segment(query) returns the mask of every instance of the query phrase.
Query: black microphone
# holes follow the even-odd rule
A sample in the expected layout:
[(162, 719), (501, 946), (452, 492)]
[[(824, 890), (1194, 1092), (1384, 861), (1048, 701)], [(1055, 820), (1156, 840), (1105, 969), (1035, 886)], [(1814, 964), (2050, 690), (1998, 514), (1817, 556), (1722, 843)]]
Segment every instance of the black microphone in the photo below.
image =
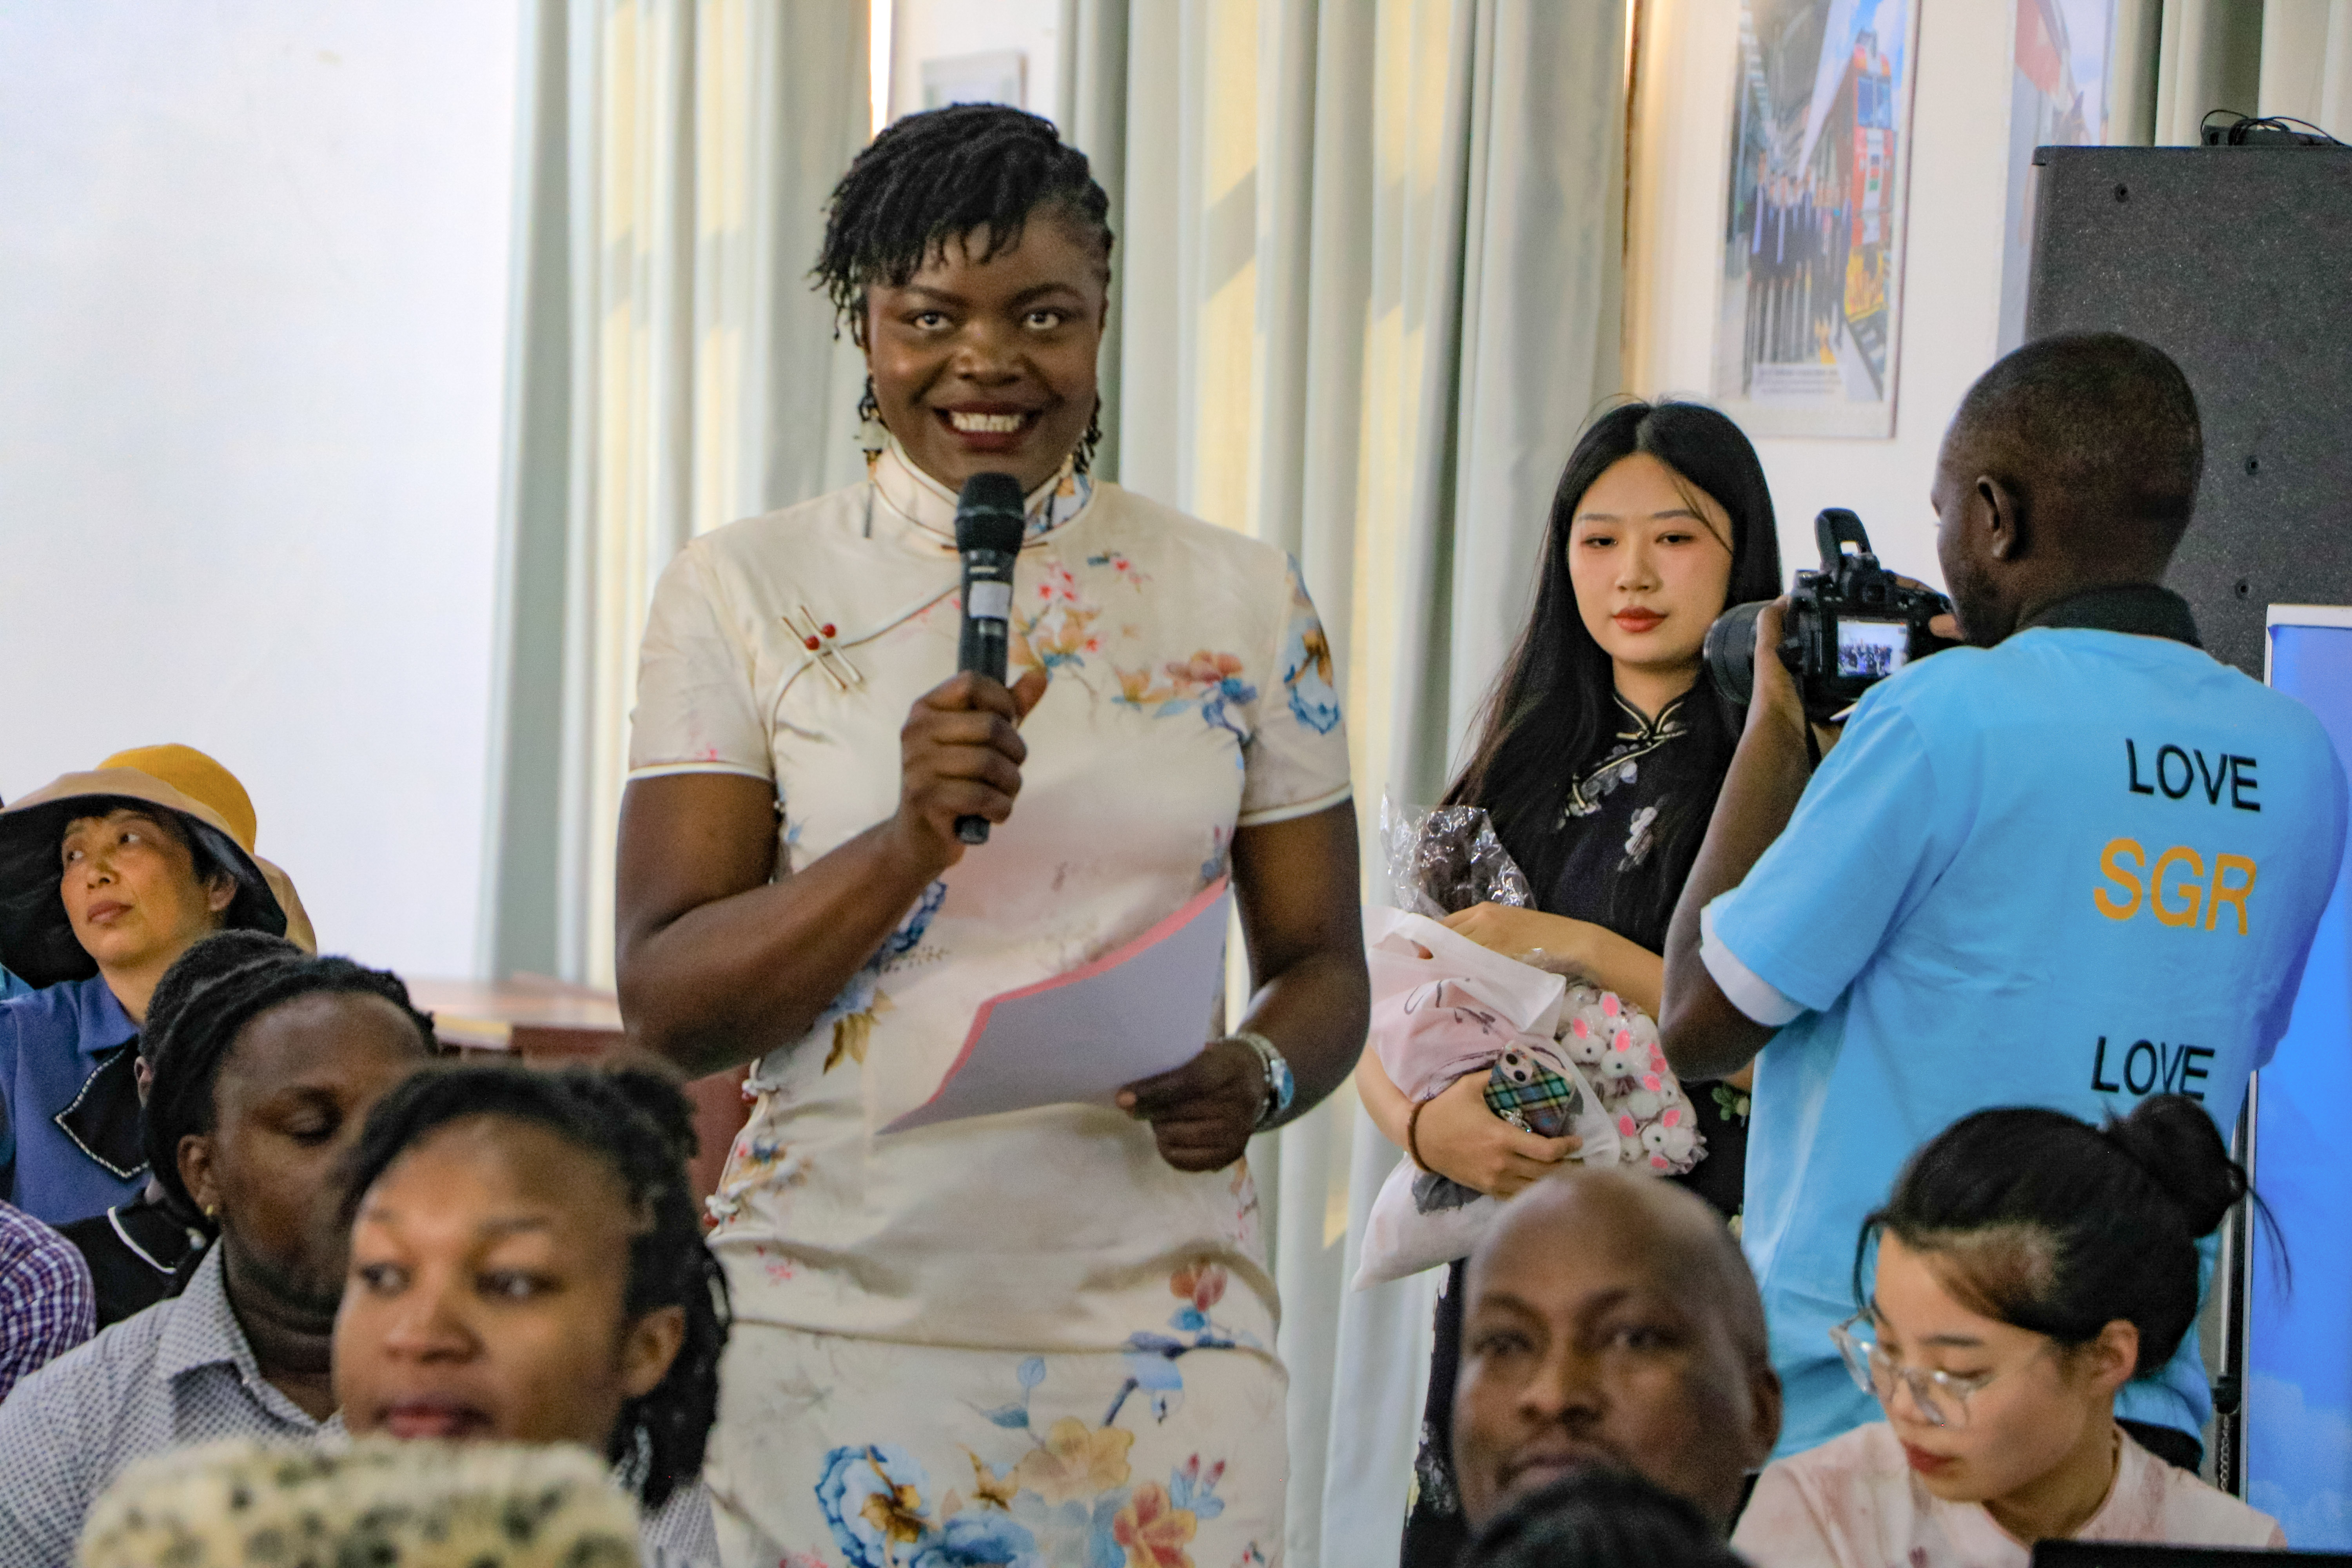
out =
[[(961, 488), (956, 513), (956, 546), (962, 557), (962, 616), (959, 648), (958, 672), (971, 671), (1003, 684), (1006, 675), (1014, 563), (1025, 531), (1024, 496), (1017, 479), (1006, 473), (984, 472), (972, 475)], [(981, 845), (989, 839), (990, 823), (977, 815), (957, 818), (956, 836), (966, 845)]]

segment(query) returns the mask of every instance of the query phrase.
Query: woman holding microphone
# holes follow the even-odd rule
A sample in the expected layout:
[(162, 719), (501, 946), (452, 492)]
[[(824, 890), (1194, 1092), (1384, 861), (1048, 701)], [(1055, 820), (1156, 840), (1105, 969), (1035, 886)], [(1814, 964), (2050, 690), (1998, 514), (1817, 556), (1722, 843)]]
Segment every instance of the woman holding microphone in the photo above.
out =
[[(1244, 1150), (1250, 1134), (1301, 1113), (1348, 1075), (1366, 1029), (1355, 827), (1328, 646), (1296, 573), (1278, 552), (1088, 478), (1110, 245), (1105, 194), (1048, 122), (1004, 107), (961, 106), (903, 119), (859, 155), (836, 190), (817, 272), (867, 358), (875, 457), (863, 484), (697, 539), (664, 574), (646, 630), (620, 843), (620, 986), (633, 1035), (693, 1073), (752, 1060), (754, 1107), (712, 1205), (737, 1311), (709, 1477), (730, 1564), (806, 1552), (828, 1563), (1075, 1562), (1122, 1552), (1151, 1563), (1269, 1561), (1281, 1550), (1286, 1376), (1272, 1352), (1276, 1311)], [(1185, 1066), (1123, 1090), (1118, 1110), (1074, 1104), (881, 1133), (949, 1072), (982, 1001), (1088, 963), (1231, 874), (1255, 985), (1246, 1016)], [(1009, 472), (1025, 493), (1025, 537), (1014, 568), (1010, 686), (959, 674), (955, 497), (967, 477)], [(973, 815), (993, 825), (988, 844), (968, 850), (954, 825)]]

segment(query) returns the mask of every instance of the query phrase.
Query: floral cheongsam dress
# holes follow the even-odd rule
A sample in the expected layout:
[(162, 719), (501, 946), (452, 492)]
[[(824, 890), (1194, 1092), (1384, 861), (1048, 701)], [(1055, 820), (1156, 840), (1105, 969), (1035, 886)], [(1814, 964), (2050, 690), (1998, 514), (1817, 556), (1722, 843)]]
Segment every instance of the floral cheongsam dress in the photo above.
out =
[[(1693, 734), (1702, 717), (1690, 705), (1716, 700), (1703, 673), (1698, 687), (1652, 719), (1619, 698), (1619, 731), (1601, 758), (1570, 781), (1556, 829), (1566, 840), (1558, 873), (1537, 900), (1543, 911), (1601, 925), (1652, 952), (1662, 952), (1673, 902), (1664, 889), (1679, 890), (1696, 856), (1698, 834), (1682, 835), (1679, 853), (1660, 851), (1662, 818), (1695, 812), (1702, 826), (1721, 786), (1722, 773)], [(1451, 1265), (1436, 1313), (1431, 1377), (1402, 1557), (1402, 1568), (1450, 1568), (1467, 1542), (1449, 1454), (1462, 1315), (1463, 1264)], [(1685, 1083), (1706, 1145), (1706, 1154), (1688, 1173), (1667, 1178), (1693, 1189), (1735, 1225), (1741, 1210), (1748, 1097), (1717, 1082)]]
[[(1085, 964), (1149, 929), (1227, 870), (1235, 830), (1328, 810), (1349, 799), (1346, 744), (1325, 636), (1293, 568), (1277, 550), (1067, 471), (1029, 498), (1029, 535), (1015, 567), (1012, 671), (1045, 668), (1052, 683), (1022, 728), (1030, 752), (1014, 816), (926, 891), (804, 1039), (756, 1063), (747, 1090), (757, 1098), (711, 1205), (736, 1311), (709, 1477), (729, 1567), (935, 1568), (983, 1563), (1227, 1568), (1280, 1561), (1285, 1479), (1285, 1373), (1273, 1353), (1276, 1308), (1249, 1168), (1181, 1173), (1160, 1159), (1149, 1128), (1108, 1107), (1074, 1105), (881, 1133), (938, 1088), (983, 1000)], [(802, 867), (889, 816), (899, 798), (899, 730), (914, 700), (954, 673), (961, 614), (952, 497), (889, 449), (865, 484), (698, 538), (664, 574), (645, 636), (631, 777), (706, 770), (759, 776), (775, 787), (782, 867)]]

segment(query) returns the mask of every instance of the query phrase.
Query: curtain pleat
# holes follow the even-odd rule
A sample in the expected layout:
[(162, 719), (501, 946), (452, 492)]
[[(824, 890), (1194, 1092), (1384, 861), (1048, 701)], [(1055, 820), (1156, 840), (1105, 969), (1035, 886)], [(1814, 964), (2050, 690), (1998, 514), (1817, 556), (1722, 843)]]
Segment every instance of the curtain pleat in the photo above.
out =
[[(1556, 475), (1582, 421), (1617, 385), (1622, 310), (1623, 0), (1065, 0), (1066, 131), (1112, 190), (1121, 247), (1106, 373), (1104, 471), (1129, 488), (1282, 545), (1299, 560), (1344, 673), (1368, 873), (1376, 869), (1379, 801), (1433, 799), (1524, 615)], [(1348, 1091), (1255, 1150), (1285, 1308), (1279, 1347), (1292, 1375), (1288, 1561), (1303, 1566), (1394, 1561), (1424, 1394), (1433, 1275), (1357, 1293), (1347, 1289), (1369, 1205), (1398, 1158)]]
[(2264, 0), (2164, 0), (2159, 43), (2154, 141), (2157, 145), (2199, 145), (2200, 127), (2206, 113), (2221, 109), (2249, 115), (2257, 111), (2264, 26)]
[(654, 582), (675, 552), (698, 532), (848, 483), (861, 470), (854, 439), (861, 363), (804, 279), (821, 238), (824, 196), (867, 135), (865, 0), (540, 0), (533, 5), (518, 237), (517, 334), (512, 361), (495, 749), (499, 758), (487, 971), (543, 973), (611, 984), (614, 840), (638, 641)]
[(2110, 141), (2119, 144), (2197, 145), (2206, 114), (2220, 110), (2300, 119), (2342, 137), (2352, 138), (2352, 0), (2116, 0), (2109, 68)]
[(2260, 20), (2259, 112), (2265, 115), (2284, 115), (2305, 120), (2344, 138), (2352, 139), (2352, 0), (2263, 0)]

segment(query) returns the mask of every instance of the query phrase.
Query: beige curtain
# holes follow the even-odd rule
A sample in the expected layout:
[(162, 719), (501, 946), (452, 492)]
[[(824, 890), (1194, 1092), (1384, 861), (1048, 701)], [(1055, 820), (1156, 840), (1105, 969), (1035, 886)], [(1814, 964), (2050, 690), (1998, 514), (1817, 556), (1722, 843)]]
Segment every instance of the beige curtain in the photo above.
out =
[[(1581, 423), (1618, 386), (1625, 72), (1624, 0), (1070, 0), (1065, 7), (1066, 133), (1094, 159), (1113, 197), (1120, 255), (1107, 375), (1105, 472), (1141, 492), (1283, 545), (1299, 558), (1344, 668), (1368, 868), (1381, 795), (1432, 800), (1524, 614), (1553, 482)], [(1306, 1567), (1394, 1561), (1425, 1380), (1432, 1277), (1360, 1294), (1346, 1289), (1364, 1214), (1396, 1156), (1346, 1093), (1258, 1151), (1286, 1308), (1280, 1347), (1292, 1375), (1289, 1562)]]
[(2352, 0), (2118, 0), (2113, 88), (2123, 140), (2163, 145), (2198, 145), (2200, 122), (2210, 110), (2289, 116), (2314, 123), (2340, 137), (2352, 138)]
[(2352, 0), (2264, 0), (2262, 16), (2258, 85), (2259, 112), (2286, 115), (2312, 121), (2342, 139), (2352, 140)]
[(2197, 145), (2200, 140), (2200, 123), (2207, 111), (2224, 108), (2242, 113), (2255, 113), (2263, 26), (2263, 0), (2164, 0), (2158, 50), (2154, 142), (2158, 145)]
[(536, 0), (530, 7), (518, 230), (499, 680), (486, 971), (549, 973), (604, 985), (612, 983), (613, 856), (638, 639), (653, 582), (677, 547), (697, 532), (847, 483), (861, 471), (853, 430), (861, 365), (803, 279), (821, 239), (824, 198), (868, 133), (866, 0)]

